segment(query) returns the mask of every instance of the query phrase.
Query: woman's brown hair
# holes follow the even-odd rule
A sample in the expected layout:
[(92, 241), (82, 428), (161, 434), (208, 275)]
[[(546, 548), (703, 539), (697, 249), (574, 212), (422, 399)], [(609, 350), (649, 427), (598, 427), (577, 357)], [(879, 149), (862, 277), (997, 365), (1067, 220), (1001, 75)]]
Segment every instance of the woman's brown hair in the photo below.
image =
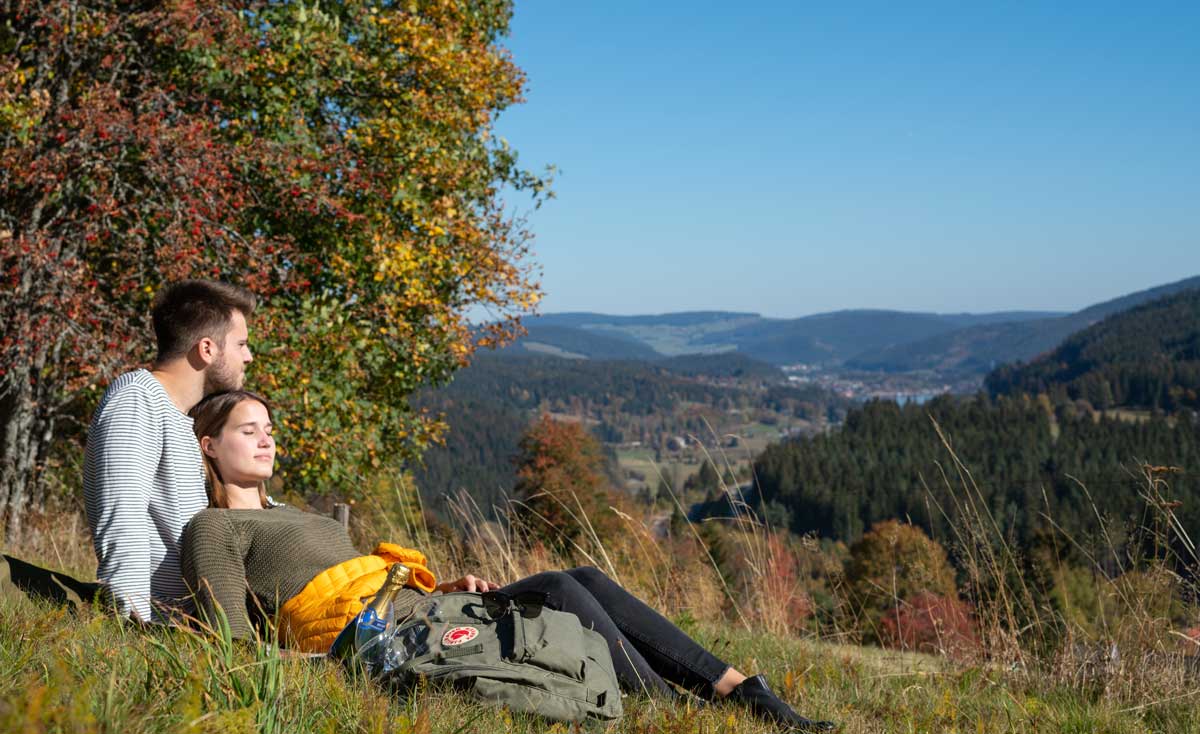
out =
[[(264, 406), (270, 420), (272, 410), (269, 402), (258, 394), (242, 389), (215, 393), (204, 398), (189, 411), (189, 415), (193, 420), (193, 429), (198, 441), (206, 436), (215, 437), (222, 431), (233, 409), (242, 402), (249, 400), (258, 402)], [(229, 504), (227, 491), (219, 470), (214, 461), (201, 451), (207, 478), (207, 489), (210, 507), (227, 508)], [(259, 497), (263, 508), (268, 506), (265, 482), (259, 482)]]

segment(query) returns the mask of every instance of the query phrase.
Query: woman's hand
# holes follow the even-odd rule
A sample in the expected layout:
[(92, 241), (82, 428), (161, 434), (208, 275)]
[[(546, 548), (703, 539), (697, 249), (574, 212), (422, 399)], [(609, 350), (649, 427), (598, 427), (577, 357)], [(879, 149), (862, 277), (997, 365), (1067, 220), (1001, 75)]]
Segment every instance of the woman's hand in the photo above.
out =
[(435, 588), (443, 593), (447, 593), (463, 591), (474, 592), (485, 592), (495, 590), (499, 588), (498, 584), (480, 578), (470, 574), (451, 582), (446, 582), (439, 585)]

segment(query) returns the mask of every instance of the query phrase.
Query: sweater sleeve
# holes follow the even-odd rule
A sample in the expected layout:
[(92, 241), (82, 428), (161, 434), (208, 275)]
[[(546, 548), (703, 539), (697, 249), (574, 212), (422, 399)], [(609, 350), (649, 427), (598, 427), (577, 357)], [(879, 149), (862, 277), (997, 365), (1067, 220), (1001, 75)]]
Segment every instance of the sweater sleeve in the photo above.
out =
[(181, 552), (181, 564), (185, 582), (195, 599), (197, 612), (203, 622), (214, 629), (218, 628), (219, 610), (226, 616), (233, 638), (252, 639), (253, 635), (247, 607), (247, 587), (245, 559), (238, 535), (227, 514), (219, 510), (206, 510), (198, 514), (189, 522), (184, 531)]
[(103, 412), (89, 430), (85, 471), (85, 500), (97, 561), (97, 579), (106, 585), (123, 615), (134, 613), (144, 621), (151, 621), (151, 536), (155, 531), (148, 507), (163, 445), (161, 429), (148, 394), (138, 387), (129, 387), (114, 394)]

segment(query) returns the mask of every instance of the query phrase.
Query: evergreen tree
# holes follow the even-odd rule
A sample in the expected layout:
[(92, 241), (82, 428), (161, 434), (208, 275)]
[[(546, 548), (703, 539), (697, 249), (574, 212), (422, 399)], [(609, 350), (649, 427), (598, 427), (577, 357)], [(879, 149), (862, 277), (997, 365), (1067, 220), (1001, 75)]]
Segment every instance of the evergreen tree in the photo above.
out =
[(710, 460), (706, 459), (701, 462), (698, 472), (687, 479), (684, 485), (685, 491), (703, 493), (708, 501), (715, 500), (721, 489), (721, 478)]

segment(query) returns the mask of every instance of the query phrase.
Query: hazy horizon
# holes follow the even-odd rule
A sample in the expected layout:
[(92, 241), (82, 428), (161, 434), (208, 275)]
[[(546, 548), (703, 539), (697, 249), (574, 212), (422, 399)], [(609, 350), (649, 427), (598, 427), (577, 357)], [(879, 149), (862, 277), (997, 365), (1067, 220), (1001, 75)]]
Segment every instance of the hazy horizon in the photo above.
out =
[(1098, 304), (1132, 294), (1196, 277), (1200, 277), (1200, 273), (1140, 287), (1102, 297), (1097, 300), (1066, 308), (1015, 307), (984, 310), (973, 310), (946, 308), (938, 309), (918, 309), (845, 306), (810, 312), (789, 314), (774, 314), (744, 309), (715, 307), (678, 309), (661, 311), (629, 311), (586, 309), (540, 309), (537, 315), (558, 315), (578, 313), (593, 313), (620, 317), (643, 316), (663, 316), (672, 314), (714, 312), (754, 315), (770, 319), (792, 319), (850, 311), (891, 311), (911, 313), (930, 313), (940, 315), (1007, 313), (1049, 313), (1068, 314), (1077, 312)]

